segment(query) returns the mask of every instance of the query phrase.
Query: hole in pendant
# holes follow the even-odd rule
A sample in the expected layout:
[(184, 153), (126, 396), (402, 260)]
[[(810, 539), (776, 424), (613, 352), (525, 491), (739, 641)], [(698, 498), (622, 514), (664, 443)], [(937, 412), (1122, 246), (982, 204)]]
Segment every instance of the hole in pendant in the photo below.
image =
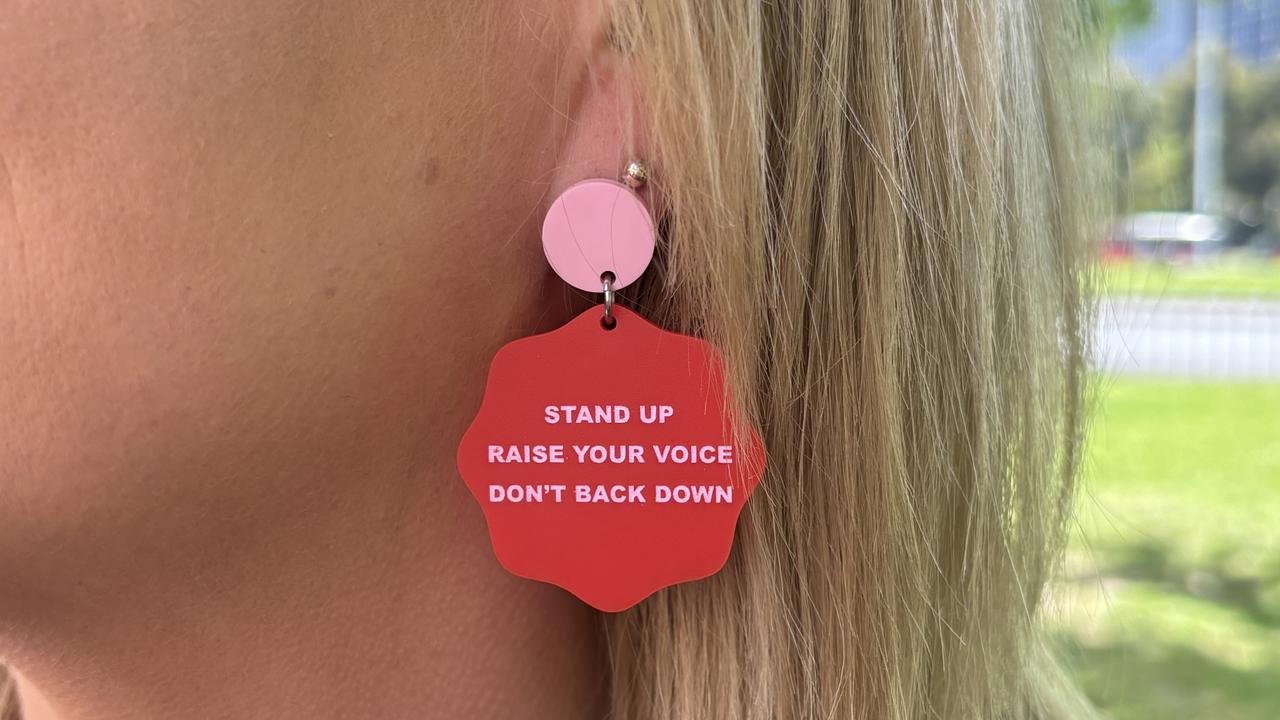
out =
[(602, 317), (600, 323), (602, 328), (607, 331), (610, 331), (616, 328), (617, 324), (617, 318), (613, 315), (606, 317)]

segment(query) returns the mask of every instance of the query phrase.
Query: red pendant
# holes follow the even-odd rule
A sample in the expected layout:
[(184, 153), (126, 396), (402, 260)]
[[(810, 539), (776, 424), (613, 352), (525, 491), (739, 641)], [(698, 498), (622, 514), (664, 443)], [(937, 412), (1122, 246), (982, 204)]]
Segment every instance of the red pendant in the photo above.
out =
[(625, 308), (614, 306), (614, 329), (602, 328), (602, 306), (589, 310), (555, 331), (514, 341), (499, 350), (491, 366), (484, 401), (458, 449), (458, 470), (485, 513), (496, 558), (512, 574), (561, 586), (601, 611), (623, 611), (661, 588), (715, 574), (727, 561), (739, 512), (764, 473), (765, 453), (758, 435), (752, 427), (734, 433), (719, 352), (703, 340), (662, 330)]

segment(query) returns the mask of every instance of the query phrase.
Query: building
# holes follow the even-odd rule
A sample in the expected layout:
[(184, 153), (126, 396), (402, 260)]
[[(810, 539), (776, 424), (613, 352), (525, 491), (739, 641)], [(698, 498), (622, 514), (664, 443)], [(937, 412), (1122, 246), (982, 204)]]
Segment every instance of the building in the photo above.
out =
[[(1148, 80), (1158, 80), (1168, 73), (1191, 63), (1196, 34), (1197, 0), (1155, 0), (1151, 22), (1147, 26), (1127, 34), (1117, 40), (1113, 52), (1115, 59), (1139, 77)], [(1280, 58), (1280, 0), (1225, 0), (1217, 5), (1221, 7), (1223, 42), (1232, 56), (1244, 62), (1258, 63)]]
[(1236, 0), (1225, 4), (1224, 33), (1227, 45), (1233, 55), (1239, 60), (1256, 63), (1271, 60), (1280, 55), (1280, 0)]

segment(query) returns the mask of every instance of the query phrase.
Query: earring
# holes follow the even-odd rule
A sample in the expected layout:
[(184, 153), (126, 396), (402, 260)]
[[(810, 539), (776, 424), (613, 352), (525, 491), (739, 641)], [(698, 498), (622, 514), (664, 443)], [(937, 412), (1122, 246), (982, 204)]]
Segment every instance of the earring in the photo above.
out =
[(624, 170), (624, 181), (626, 185), (634, 190), (642, 187), (648, 183), (648, 168), (638, 160), (632, 160), (626, 166)]
[(496, 558), (512, 574), (561, 586), (600, 611), (623, 611), (664, 587), (713, 575), (726, 561), (740, 511), (763, 474), (766, 453), (755, 429), (738, 424), (727, 390), (722, 355), (704, 340), (662, 330), (618, 302), (616, 294), (638, 279), (653, 258), (655, 225), (642, 199), (627, 185), (647, 180), (647, 170), (635, 160), (625, 170), (626, 183), (596, 178), (573, 185), (551, 203), (542, 227), (543, 252), (554, 271), (572, 287), (603, 295), (603, 302), (552, 332), (516, 340), (499, 350), (492, 363), (481, 408), (459, 444), (457, 463), (460, 475), (483, 510)]

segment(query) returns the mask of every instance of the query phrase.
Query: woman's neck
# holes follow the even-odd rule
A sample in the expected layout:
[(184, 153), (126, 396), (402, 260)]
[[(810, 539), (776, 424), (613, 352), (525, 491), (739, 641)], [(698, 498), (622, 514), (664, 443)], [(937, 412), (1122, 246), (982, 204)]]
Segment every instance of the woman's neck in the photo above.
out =
[(30, 720), (87, 720), (99, 718), (441, 718), (598, 718), (604, 715), (606, 672), (594, 613), (560, 590), (507, 575), (494, 561), (480, 512), (446, 463), (428, 480), (389, 484), (334, 505), (331, 513), (309, 515), (285, 527), (260, 531), (250, 549), (227, 547), (223, 558), (210, 556), (96, 610), (49, 608), (40, 633), (20, 639), (13, 657)]

